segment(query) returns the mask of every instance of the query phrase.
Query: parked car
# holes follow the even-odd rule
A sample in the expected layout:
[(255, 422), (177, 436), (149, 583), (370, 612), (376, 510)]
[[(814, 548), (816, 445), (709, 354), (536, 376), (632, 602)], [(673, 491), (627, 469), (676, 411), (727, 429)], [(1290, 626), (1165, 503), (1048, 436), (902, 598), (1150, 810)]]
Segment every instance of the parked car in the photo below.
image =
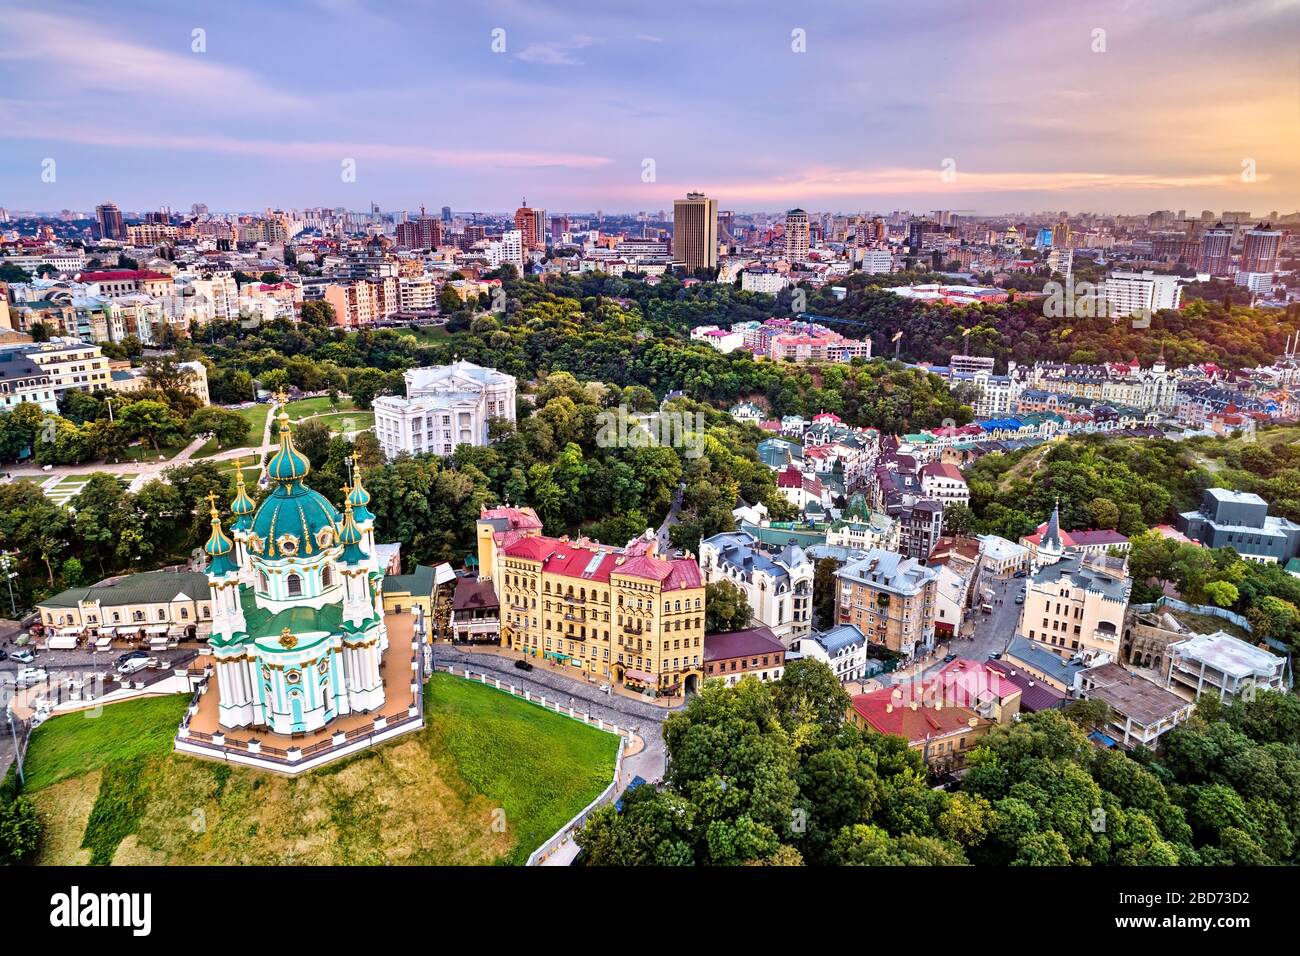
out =
[(949, 663), (953, 661), (957, 658), (956, 654), (951, 653), (946, 655), (943, 659), (943, 663)]
[(4, 660), (8, 659), (8, 653), (2, 649), (0, 649), (0, 661), (4, 661)]
[(23, 664), (31, 664), (35, 659), (35, 654), (31, 651), (25, 648), (21, 648), (12, 652), (11, 656), (14, 661)]
[(33, 668), (30, 667), (19, 670), (16, 676), (16, 683), (18, 687), (28, 687), (45, 681), (48, 677), (48, 672), (43, 668)]
[(147, 651), (139, 650), (129, 651), (118, 656), (115, 661), (115, 667), (120, 667), (127, 662), (136, 659), (147, 658), (150, 656)]
[(531, 671), (535, 668), (531, 663), (523, 659), (515, 661), (515, 667), (523, 671)]
[(998, 660), (1002, 658), (1002, 652), (996, 652), (989, 655), (988, 658), (990, 660)]
[(993, 610), (993, 606), (989, 603), (983, 603), (981, 606), (981, 611), (986, 614), (991, 614)]
[(1027, 571), (1023, 570), (1015, 571), (1014, 578), (1018, 579), (1027, 577)]

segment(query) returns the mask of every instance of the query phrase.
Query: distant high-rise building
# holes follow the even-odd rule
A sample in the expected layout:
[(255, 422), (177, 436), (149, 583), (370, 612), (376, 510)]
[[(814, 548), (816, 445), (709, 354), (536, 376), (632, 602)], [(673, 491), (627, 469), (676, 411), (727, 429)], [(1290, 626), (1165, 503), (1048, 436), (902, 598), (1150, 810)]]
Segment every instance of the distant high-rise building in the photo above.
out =
[(1245, 233), (1241, 261), (1241, 271), (1252, 273), (1273, 273), (1276, 269), (1277, 257), (1282, 237), (1281, 230), (1271, 229), (1268, 223), (1263, 223)]
[(685, 200), (674, 200), (673, 260), (691, 272), (702, 268), (715, 269), (718, 259), (717, 224), (718, 204), (716, 199), (707, 198), (703, 193), (689, 192)]
[(525, 200), (521, 207), (516, 210), (514, 217), (515, 228), (520, 232), (524, 246), (529, 249), (540, 248), (545, 248), (546, 243), (545, 228), (545, 210), (528, 207)]
[(420, 217), (397, 224), (396, 231), (397, 246), (402, 249), (434, 249), (441, 245), (443, 240), (442, 221), (438, 218), (421, 213)]
[(1201, 253), (1200, 270), (1211, 275), (1230, 275), (1231, 259), (1231, 246), (1234, 232), (1232, 228), (1224, 226), (1223, 222), (1218, 222), (1215, 226), (1204, 231), (1201, 238)]
[(924, 238), (927, 234), (939, 232), (941, 228), (938, 223), (928, 219), (916, 219), (909, 222), (908, 246), (912, 252), (919, 252), (923, 249)]
[(445, 225), (450, 225), (452, 221), (452, 211), (450, 206), (443, 206), (441, 210), (441, 216), (442, 220)]
[(125, 241), (128, 237), (122, 213), (115, 203), (107, 202), (96, 207), (96, 217), (99, 235), (103, 239)]
[(209, 211), (208, 205), (204, 203), (194, 203), (191, 207), (191, 214), (196, 217), (207, 214)]
[(1067, 220), (1063, 218), (1052, 228), (1052, 237), (1051, 246), (1054, 248), (1066, 248), (1070, 247), (1071, 229)]
[(569, 230), (569, 219), (565, 216), (556, 216), (550, 218), (550, 232), (552, 245), (561, 243), (563, 237)]
[(792, 263), (806, 260), (808, 254), (810, 242), (810, 226), (807, 211), (797, 208), (788, 211), (786, 216), (784, 240), (785, 258)]

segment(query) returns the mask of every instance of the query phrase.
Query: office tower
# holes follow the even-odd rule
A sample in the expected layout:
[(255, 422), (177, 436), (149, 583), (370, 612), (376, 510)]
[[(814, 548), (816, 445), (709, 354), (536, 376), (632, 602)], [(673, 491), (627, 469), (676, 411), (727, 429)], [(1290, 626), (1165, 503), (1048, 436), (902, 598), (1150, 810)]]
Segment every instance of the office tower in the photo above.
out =
[(565, 216), (555, 216), (550, 219), (550, 229), (551, 241), (553, 245), (558, 244), (563, 241), (563, 235), (569, 231), (569, 219)]
[(1276, 269), (1277, 258), (1282, 236), (1281, 230), (1271, 229), (1267, 221), (1245, 233), (1241, 261), (1241, 271), (1252, 273), (1273, 273)]
[(1212, 228), (1206, 229), (1202, 235), (1201, 258), (1200, 265), (1201, 271), (1214, 275), (1226, 275), (1230, 274), (1231, 258), (1231, 247), (1233, 236), (1233, 229), (1225, 226), (1221, 221)]
[(450, 225), (452, 221), (452, 211), (450, 206), (442, 206), (441, 213), (442, 222), (446, 225)]
[(716, 199), (708, 199), (703, 193), (689, 192), (685, 200), (674, 200), (673, 264), (683, 265), (690, 272), (703, 268), (716, 268), (718, 259), (717, 226), (718, 203)]
[(810, 228), (808, 215), (806, 211), (797, 208), (789, 211), (786, 216), (784, 241), (785, 245), (785, 258), (792, 263), (800, 262), (806, 259), (809, 250)]
[(127, 237), (127, 232), (122, 214), (116, 204), (111, 202), (106, 202), (96, 207), (96, 217), (100, 239), (125, 241)]

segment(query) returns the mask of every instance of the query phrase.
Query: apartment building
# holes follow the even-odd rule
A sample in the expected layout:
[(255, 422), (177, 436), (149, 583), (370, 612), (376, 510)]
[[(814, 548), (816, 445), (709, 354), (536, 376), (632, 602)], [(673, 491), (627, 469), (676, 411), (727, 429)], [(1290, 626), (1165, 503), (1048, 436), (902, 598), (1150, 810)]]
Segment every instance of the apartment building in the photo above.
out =
[(1160, 275), (1147, 271), (1142, 273), (1120, 272), (1111, 273), (1105, 281), (1104, 292), (1108, 317), (1125, 317), (1136, 313), (1151, 314), (1162, 309), (1177, 309), (1181, 301), (1181, 286), (1184, 280), (1174, 275)]
[(1122, 559), (1096, 554), (1073, 554), (1040, 568), (1027, 580), (1025, 600), (1017, 629), (1018, 633), (1066, 658), (1096, 659), (1103, 654), (1113, 661), (1120, 658), (1120, 641), (1131, 585)]
[(49, 376), (43, 369), (18, 350), (0, 350), (0, 410), (10, 411), (25, 402), (35, 403), (46, 412), (57, 413), (58, 407), (56, 395)]
[(784, 672), (786, 646), (767, 628), (762, 625), (741, 630), (708, 634), (704, 640), (705, 679), (722, 679), (730, 686), (748, 676), (764, 682), (780, 680)]
[(850, 562), (836, 572), (836, 623), (856, 625), (872, 644), (883, 645), (890, 650), (911, 657), (934, 644), (934, 618), (938, 573), (913, 558), (882, 550), (872, 550), (860, 559)]
[(92, 391), (108, 387), (111, 378), (108, 359), (97, 345), (90, 345), (71, 339), (57, 339), (42, 343), (27, 343), (0, 347), (4, 351), (17, 353), (37, 365), (48, 378), (51, 386), (56, 394), (73, 389), (84, 391)]
[(792, 542), (775, 555), (762, 550), (756, 538), (745, 531), (721, 533), (701, 541), (699, 561), (706, 585), (726, 579), (740, 589), (752, 609), (754, 623), (764, 625), (788, 648), (797, 645), (799, 640), (811, 633), (814, 565), (802, 549)]
[(546, 660), (600, 680), (616, 682), (649, 695), (678, 694), (697, 691), (704, 677), (704, 583), (697, 562), (691, 558), (659, 558), (654, 535), (639, 537), (620, 548), (584, 539), (551, 538), (541, 534), (540, 524), (529, 508), (483, 510), (478, 525), (480, 576), (488, 569), (500, 605), (502, 645), (525, 655)]
[(1247, 696), (1262, 689), (1286, 691), (1288, 660), (1222, 631), (1211, 634), (1196, 634), (1168, 645), (1164, 669), (1165, 686), (1174, 692), (1194, 701), (1207, 693), (1215, 695), (1222, 701), (1227, 702), (1240, 695)]

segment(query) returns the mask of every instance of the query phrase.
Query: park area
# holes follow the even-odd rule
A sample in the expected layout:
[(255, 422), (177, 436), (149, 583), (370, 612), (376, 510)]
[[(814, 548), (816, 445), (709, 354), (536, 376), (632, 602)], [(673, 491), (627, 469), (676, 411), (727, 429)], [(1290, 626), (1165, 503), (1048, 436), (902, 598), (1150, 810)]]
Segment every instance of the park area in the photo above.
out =
[(445, 674), (435, 674), (425, 688), (425, 729), (295, 778), (173, 753), (172, 740), (189, 700), (184, 696), (146, 698), (107, 706), (97, 718), (72, 713), (51, 719), (35, 731), (27, 757), (27, 793), (35, 802), (44, 828), (37, 864), (323, 865), (340, 864), (517, 865), (607, 787), (613, 774), (618, 738), (494, 689)]

